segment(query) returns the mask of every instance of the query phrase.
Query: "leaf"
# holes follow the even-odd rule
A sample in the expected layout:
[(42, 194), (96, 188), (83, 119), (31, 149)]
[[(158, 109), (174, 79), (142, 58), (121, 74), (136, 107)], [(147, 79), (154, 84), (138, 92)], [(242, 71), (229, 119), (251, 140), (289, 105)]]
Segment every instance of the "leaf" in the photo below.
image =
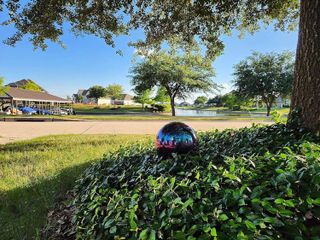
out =
[(224, 221), (228, 220), (229, 218), (226, 214), (222, 214), (219, 216), (219, 220)]
[(214, 237), (217, 237), (217, 233), (216, 228), (212, 228), (210, 232), (210, 235)]
[(184, 209), (188, 207), (193, 205), (193, 200), (194, 199), (190, 198), (183, 204), (182, 208)]
[(280, 198), (279, 198), (275, 200), (275, 203), (278, 204), (282, 204), (284, 201), (284, 199)]
[(320, 206), (320, 198), (315, 198), (317, 199), (313, 200), (313, 203), (316, 205)]
[(117, 229), (117, 228), (118, 227), (115, 226), (111, 227), (109, 231), (111, 233), (109, 234), (113, 234), (116, 233)]
[(276, 222), (276, 218), (270, 217), (265, 217), (263, 220), (264, 222), (273, 224), (274, 223)]
[(148, 233), (149, 229), (144, 229), (139, 235), (139, 239), (143, 240), (147, 240), (148, 238)]
[(156, 240), (156, 231), (155, 230), (151, 230), (148, 240)]
[(293, 212), (289, 210), (283, 209), (284, 210), (280, 210), (279, 213), (281, 216), (289, 217), (293, 215)]
[(246, 219), (245, 224), (249, 230), (255, 230), (256, 228), (256, 227), (251, 221), (247, 220)]

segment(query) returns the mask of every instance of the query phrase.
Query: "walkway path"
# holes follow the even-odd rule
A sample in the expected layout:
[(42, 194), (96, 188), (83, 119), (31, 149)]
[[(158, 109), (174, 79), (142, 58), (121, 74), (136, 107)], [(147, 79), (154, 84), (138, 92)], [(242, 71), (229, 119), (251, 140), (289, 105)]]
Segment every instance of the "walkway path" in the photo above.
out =
[[(49, 135), (68, 134), (156, 134), (159, 128), (170, 121), (113, 121), (87, 122), (82, 122), (0, 122), (0, 144), (8, 143), (13, 141), (29, 139), (41, 136)], [(197, 130), (207, 130), (218, 129), (220, 130), (228, 128), (239, 128), (252, 125), (253, 121), (186, 121), (185, 123)]]

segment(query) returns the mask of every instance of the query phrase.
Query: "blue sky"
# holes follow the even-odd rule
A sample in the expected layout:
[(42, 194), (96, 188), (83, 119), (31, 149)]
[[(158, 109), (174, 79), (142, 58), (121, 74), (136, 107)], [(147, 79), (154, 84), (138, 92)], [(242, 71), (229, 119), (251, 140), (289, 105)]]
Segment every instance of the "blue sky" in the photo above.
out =
[[(132, 59), (134, 52), (134, 48), (126, 46), (129, 41), (143, 37), (142, 33), (136, 32), (132, 36), (120, 37), (116, 39), (116, 49), (108, 46), (100, 39), (93, 36), (75, 37), (70, 33), (66, 32), (62, 39), (66, 46), (66, 50), (57, 44), (51, 43), (46, 51), (39, 50), (34, 50), (32, 44), (25, 39), (17, 44), (15, 48), (0, 43), (0, 76), (5, 77), (5, 83), (7, 83), (25, 78), (31, 79), (35, 81), (44, 88), (51, 93), (63, 97), (70, 96), (79, 89), (88, 88), (93, 85), (100, 85), (105, 86), (112, 83), (117, 83), (122, 84), (128, 93), (133, 87), (130, 85), (129, 70), (132, 65)], [(268, 52), (272, 51), (279, 52), (286, 50), (295, 51), (297, 40), (297, 32), (275, 32), (271, 26), (270, 28), (261, 30), (257, 33), (253, 35), (247, 35), (241, 39), (234, 35), (230, 37), (223, 37), (225, 45), (225, 49), (224, 54), (217, 58), (213, 65), (216, 71), (216, 77), (214, 81), (225, 86), (224, 92), (230, 91), (232, 78), (233, 66), (244, 58), (251, 54), (251, 51)], [(0, 39), (3, 40), (12, 33), (12, 29), (0, 27)], [(123, 57), (116, 54), (117, 48), (123, 50)]]

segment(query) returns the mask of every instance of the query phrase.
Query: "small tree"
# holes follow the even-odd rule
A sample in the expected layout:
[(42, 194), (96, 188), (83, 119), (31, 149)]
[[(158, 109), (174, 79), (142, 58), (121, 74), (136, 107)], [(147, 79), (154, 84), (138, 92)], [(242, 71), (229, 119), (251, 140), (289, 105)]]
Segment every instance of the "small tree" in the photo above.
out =
[(222, 101), (223, 105), (229, 108), (229, 109), (233, 109), (234, 107), (238, 106), (238, 108), (243, 104), (243, 100), (233, 92), (230, 92), (222, 96)]
[(222, 96), (220, 95), (215, 96), (214, 98), (210, 98), (207, 102), (208, 105), (213, 105), (217, 107), (221, 107), (223, 103), (222, 98)]
[(90, 87), (88, 91), (89, 91), (88, 97), (90, 98), (94, 98), (96, 101), (97, 102), (99, 98), (104, 97), (106, 96), (106, 92), (105, 88), (104, 88), (101, 86), (96, 85), (91, 87)]
[(2, 77), (0, 77), (0, 95), (6, 94), (5, 93), (5, 92), (7, 88), (7, 87), (4, 86), (4, 78)]
[(204, 96), (200, 96), (196, 98), (194, 102), (195, 105), (204, 105), (208, 100), (208, 98)]
[(194, 92), (206, 92), (211, 91), (217, 88), (216, 84), (212, 82), (211, 78), (215, 75), (212, 66), (212, 62), (201, 55), (199, 50), (192, 48), (183, 49), (171, 43), (169, 51), (164, 50), (152, 53), (147, 56), (140, 62), (135, 65), (131, 71), (132, 83), (135, 87), (135, 91), (140, 91), (154, 88), (155, 87), (161, 87), (165, 88), (167, 93), (170, 98), (170, 101), (172, 116), (175, 116), (175, 98), (184, 98)]
[(157, 90), (156, 96), (153, 99), (155, 102), (166, 103), (170, 102), (170, 98), (168, 94), (167, 93), (166, 89), (162, 86), (160, 86)]
[(111, 84), (107, 86), (105, 90), (106, 92), (106, 96), (111, 97), (109, 98), (120, 99), (123, 94), (124, 90), (122, 85), (118, 84)]
[(293, 56), (291, 53), (287, 52), (280, 54), (273, 53), (265, 54), (254, 52), (253, 54), (242, 61), (234, 67), (235, 84), (237, 94), (242, 97), (247, 98), (253, 98), (260, 96), (262, 100), (266, 105), (267, 109), (267, 116), (270, 116), (270, 111), (277, 96), (287, 95), (291, 92), (293, 79)]
[(143, 90), (145, 91), (137, 92), (135, 97), (134, 95), (134, 101), (141, 104), (142, 105), (142, 109), (144, 109), (145, 105), (145, 104), (149, 104), (152, 103), (151, 95), (151, 91), (149, 90)]
[(82, 103), (83, 99), (83, 96), (78, 94), (76, 96), (76, 102), (81, 103)]

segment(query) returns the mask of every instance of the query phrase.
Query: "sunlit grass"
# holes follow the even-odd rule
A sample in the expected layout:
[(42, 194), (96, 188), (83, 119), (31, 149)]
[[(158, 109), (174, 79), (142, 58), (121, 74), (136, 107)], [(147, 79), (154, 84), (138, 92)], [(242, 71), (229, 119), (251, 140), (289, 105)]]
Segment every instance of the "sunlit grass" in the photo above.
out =
[(150, 137), (146, 136), (124, 135), (66, 135), (62, 136), (55, 136), (43, 137), (32, 140), (20, 142), (4, 145), (0, 145), (0, 240), (13, 239), (31, 239), (39, 228), (45, 224), (48, 211), (66, 192), (74, 186), (75, 181), (81, 174), (85, 168), (89, 166), (92, 162), (97, 161), (102, 157), (104, 153), (116, 150), (122, 145), (129, 144), (138, 140), (147, 141)]

